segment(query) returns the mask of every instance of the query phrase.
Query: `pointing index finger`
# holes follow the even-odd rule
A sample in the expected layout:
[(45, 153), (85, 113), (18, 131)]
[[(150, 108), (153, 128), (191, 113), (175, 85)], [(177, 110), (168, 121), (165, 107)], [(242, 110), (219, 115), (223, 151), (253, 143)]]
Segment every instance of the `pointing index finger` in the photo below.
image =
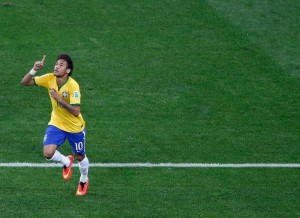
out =
[(42, 60), (43, 64), (46, 58), (46, 55), (43, 55), (43, 56)]

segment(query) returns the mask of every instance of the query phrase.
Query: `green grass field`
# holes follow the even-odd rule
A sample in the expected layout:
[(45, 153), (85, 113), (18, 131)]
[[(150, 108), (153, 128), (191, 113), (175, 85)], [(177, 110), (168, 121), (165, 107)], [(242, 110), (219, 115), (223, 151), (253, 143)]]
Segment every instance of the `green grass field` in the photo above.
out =
[[(57, 54), (64, 52), (70, 53), (75, 65), (73, 76), (81, 85), (82, 103), (81, 110), (87, 124), (87, 152), (91, 163), (300, 163), (300, 2), (296, 0), (260, 1), (233, 0), (223, 1), (216, 0), (114, 1), (17, 0), (13, 1), (0, 1), (0, 68), (2, 77), (0, 89), (1, 113), (0, 163), (18, 162), (47, 163), (42, 156), (42, 143), (44, 132), (50, 117), (51, 107), (46, 91), (42, 88), (21, 86), (20, 80), (32, 67), (34, 62), (47, 55), (44, 72), (52, 72)], [(2, 189), (1, 194), (0, 217), (273, 217), (300, 217), (300, 179), (299, 168), (91, 168), (89, 194), (80, 198), (74, 196), (79, 176), (78, 168), (74, 168), (74, 176), (70, 182), (63, 182), (60, 168), (18, 168), (0, 167)], [(65, 154), (70, 154), (67, 142), (60, 151)]]

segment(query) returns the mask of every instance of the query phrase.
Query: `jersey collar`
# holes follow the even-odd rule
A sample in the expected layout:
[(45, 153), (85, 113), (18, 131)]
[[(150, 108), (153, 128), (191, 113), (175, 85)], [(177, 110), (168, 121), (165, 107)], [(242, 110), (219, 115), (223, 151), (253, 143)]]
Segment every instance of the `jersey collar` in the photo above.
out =
[[(57, 84), (58, 87), (58, 91), (68, 82), (69, 78), (69, 76), (68, 76), (63, 84), (60, 86)], [(57, 83), (57, 81), (55, 82)]]

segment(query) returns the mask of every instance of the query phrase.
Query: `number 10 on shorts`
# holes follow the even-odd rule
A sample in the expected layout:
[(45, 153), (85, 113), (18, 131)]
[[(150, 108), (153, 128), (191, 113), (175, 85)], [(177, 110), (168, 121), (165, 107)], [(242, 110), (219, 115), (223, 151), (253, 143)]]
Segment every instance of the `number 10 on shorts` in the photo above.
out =
[(77, 152), (79, 152), (83, 150), (84, 148), (84, 144), (85, 143), (81, 142), (76, 143), (75, 141), (75, 148)]

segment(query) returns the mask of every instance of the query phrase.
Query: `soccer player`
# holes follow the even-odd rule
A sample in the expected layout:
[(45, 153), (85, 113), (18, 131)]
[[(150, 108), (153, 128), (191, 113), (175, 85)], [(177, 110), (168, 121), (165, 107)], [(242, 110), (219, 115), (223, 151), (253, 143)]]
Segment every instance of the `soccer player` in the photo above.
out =
[(50, 99), (52, 104), (52, 108), (51, 119), (45, 132), (43, 144), (43, 153), (45, 158), (50, 161), (62, 162), (63, 166), (63, 180), (70, 180), (72, 173), (72, 166), (74, 158), (72, 155), (65, 156), (58, 151), (59, 148), (67, 138), (75, 157), (79, 164), (79, 169), (81, 174), (77, 190), (76, 195), (81, 196), (86, 194), (87, 192), (89, 181), (88, 177), (89, 161), (85, 152), (85, 122), (80, 112), (80, 101), (81, 97), (78, 83), (71, 77), (73, 69), (73, 62), (70, 56), (66, 54), (60, 54), (57, 58), (54, 68), (54, 72), (45, 74), (41, 76), (35, 76), (36, 72), (43, 68), (46, 57), (46, 55), (44, 55), (41, 61), (35, 62), (33, 68), (21, 79), (21, 84), (25, 86), (32, 86), (34, 85), (43, 87), (48, 90)]

